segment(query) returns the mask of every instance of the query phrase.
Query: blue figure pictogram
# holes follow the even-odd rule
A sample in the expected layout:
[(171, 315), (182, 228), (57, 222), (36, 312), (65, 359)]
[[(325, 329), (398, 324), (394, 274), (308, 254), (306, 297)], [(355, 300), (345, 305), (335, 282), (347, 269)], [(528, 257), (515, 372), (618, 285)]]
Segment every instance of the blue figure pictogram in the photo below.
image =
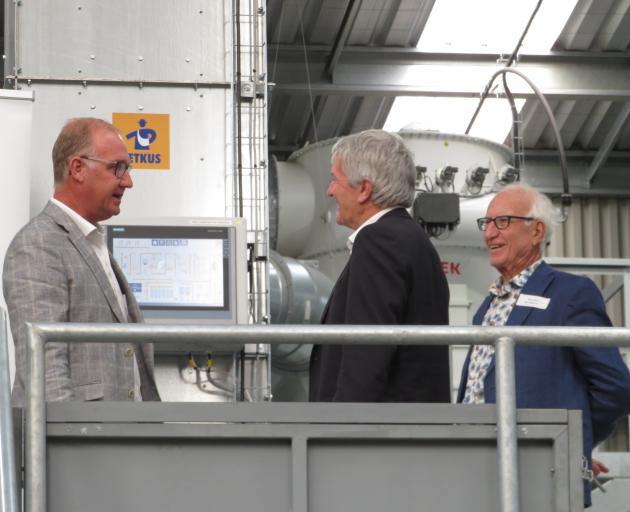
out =
[(138, 121), (140, 128), (131, 132), (126, 135), (126, 138), (129, 139), (135, 138), (135, 149), (138, 150), (145, 150), (145, 151), (150, 149), (150, 144), (156, 140), (157, 136), (156, 131), (149, 128), (145, 128), (147, 122), (143, 118)]

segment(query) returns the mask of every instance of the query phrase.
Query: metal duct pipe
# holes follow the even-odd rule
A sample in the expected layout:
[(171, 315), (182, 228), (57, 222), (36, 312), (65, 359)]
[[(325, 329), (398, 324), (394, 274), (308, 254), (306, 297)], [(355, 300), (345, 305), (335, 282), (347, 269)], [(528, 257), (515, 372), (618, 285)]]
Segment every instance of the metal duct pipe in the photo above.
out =
[(269, 175), (270, 213), (270, 238), (271, 246), (286, 255), (294, 257), (300, 256), (312, 231), (315, 215), (315, 193), (313, 183), (308, 172), (298, 162), (281, 162), (280, 166), (275, 158), (270, 158)]
[(320, 318), (333, 286), (331, 280), (323, 274), (312, 264), (283, 256), (274, 251), (270, 251), (270, 284), (271, 324), (315, 324), (319, 323)]
[[(270, 288), (271, 324), (318, 324), (333, 286), (331, 280), (310, 264), (290, 258), (285, 257), (271, 250), (270, 257)], [(308, 367), (311, 345), (274, 345), (272, 349), (272, 363), (275, 369), (293, 371), (306, 371)]]

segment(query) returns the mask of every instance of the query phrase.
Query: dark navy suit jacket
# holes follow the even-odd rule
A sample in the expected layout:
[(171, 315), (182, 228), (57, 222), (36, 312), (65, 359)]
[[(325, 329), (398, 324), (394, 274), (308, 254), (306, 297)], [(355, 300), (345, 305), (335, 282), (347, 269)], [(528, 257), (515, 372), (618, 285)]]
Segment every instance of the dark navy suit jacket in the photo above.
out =
[[(616, 420), (630, 412), (630, 374), (621, 357), (618, 349), (613, 347), (555, 347), (531, 345), (517, 345), (515, 349), (516, 398), (517, 408), (548, 408), (577, 409), (582, 410), (584, 453), (590, 463), (592, 448), (612, 433)], [(593, 282), (587, 278), (555, 270), (543, 262), (528, 280), (521, 293), (551, 299), (546, 309), (515, 305), (505, 325), (574, 326), (611, 326), (601, 294)], [(486, 403), (496, 403), (495, 368), (493, 358), (484, 381)], [(470, 355), (470, 349), (462, 371), (457, 401), (461, 402), (465, 393)], [(480, 325), (492, 299), (489, 295), (481, 305), (473, 320), (474, 325)], [(585, 504), (590, 506), (590, 494), (585, 486)]]
[[(423, 230), (403, 208), (388, 212), (376, 222), (361, 229), (357, 235), (349, 261), (339, 277), (322, 316), (322, 324), (420, 324), (431, 325), (448, 324), (448, 286), (436, 251)], [(315, 345), (311, 356), (309, 397), (311, 401), (371, 402), (449, 402), (449, 363), (448, 346), (397, 346), (395, 339), (384, 346), (333, 345)]]

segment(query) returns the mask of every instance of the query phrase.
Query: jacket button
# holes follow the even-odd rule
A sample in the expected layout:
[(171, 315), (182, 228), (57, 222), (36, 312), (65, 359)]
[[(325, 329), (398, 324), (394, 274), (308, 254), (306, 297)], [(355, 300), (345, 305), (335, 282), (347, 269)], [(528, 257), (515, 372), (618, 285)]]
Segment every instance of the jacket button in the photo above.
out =
[(125, 352), (125, 356), (128, 357), (132, 357), (134, 354), (134, 350), (130, 348), (128, 348)]
[(134, 390), (132, 389), (131, 388), (128, 392), (129, 399), (130, 398), (134, 398)]

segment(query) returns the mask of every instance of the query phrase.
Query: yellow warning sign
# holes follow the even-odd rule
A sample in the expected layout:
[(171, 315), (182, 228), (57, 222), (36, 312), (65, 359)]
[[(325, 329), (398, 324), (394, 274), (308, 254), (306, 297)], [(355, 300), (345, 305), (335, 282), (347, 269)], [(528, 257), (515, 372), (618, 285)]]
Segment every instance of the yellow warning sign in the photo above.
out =
[(133, 169), (170, 169), (170, 137), (169, 114), (125, 113), (112, 113), (112, 123), (121, 133), (126, 144)]

